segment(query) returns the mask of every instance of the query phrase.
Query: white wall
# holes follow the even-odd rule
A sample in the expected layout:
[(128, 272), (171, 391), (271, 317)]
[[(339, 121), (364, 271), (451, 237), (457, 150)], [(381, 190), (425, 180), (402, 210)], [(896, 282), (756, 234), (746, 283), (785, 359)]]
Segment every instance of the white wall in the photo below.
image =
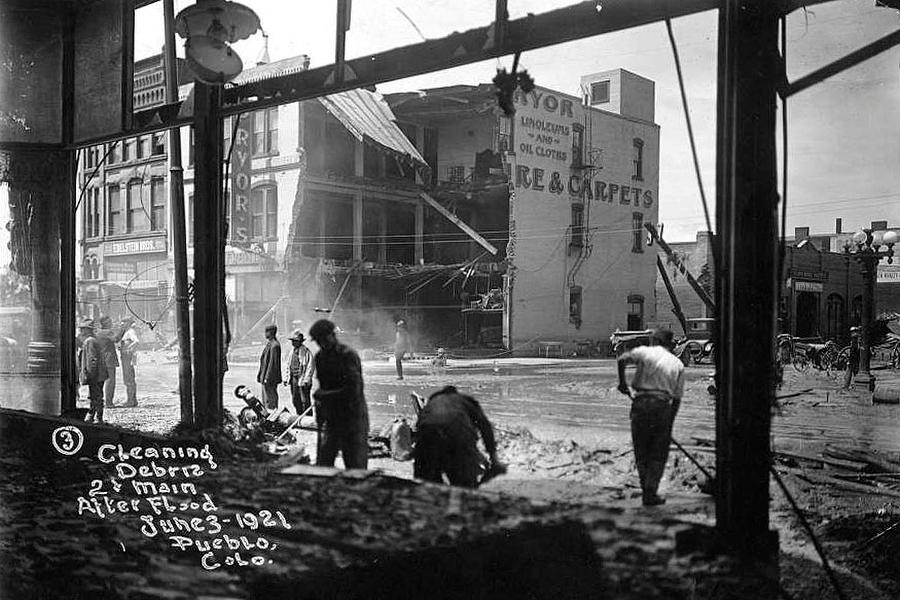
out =
[[(519, 96), (514, 122), (516, 205), (514, 209), (516, 250), (513, 260), (515, 271), (512, 311), (514, 347), (533, 340), (569, 341), (582, 338), (604, 339), (616, 328), (626, 328), (629, 293), (644, 296), (644, 322), (654, 320), (655, 251), (645, 248), (643, 253), (632, 252), (633, 236), (632, 213), (642, 212), (644, 222), (656, 222), (658, 214), (658, 166), (659, 130), (655, 125), (584, 107), (577, 98), (539, 88), (527, 97)], [(584, 201), (592, 251), (574, 277), (574, 283), (584, 291), (581, 328), (569, 322), (569, 273), (578, 255), (569, 253), (569, 230), (572, 204)], [(572, 125), (585, 127), (585, 163), (593, 157), (598, 169), (572, 169)], [(633, 138), (644, 140), (642, 181), (633, 180)], [(590, 180), (590, 194), (583, 191), (585, 176)]]

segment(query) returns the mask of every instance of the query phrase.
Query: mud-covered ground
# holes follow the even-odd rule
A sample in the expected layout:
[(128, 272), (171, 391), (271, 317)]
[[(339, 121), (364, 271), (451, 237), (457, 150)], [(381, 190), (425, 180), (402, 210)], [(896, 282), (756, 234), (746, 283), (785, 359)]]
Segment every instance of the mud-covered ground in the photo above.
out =
[[(511, 493), (539, 501), (622, 507), (626, 510), (643, 511), (631, 454), (627, 398), (615, 391), (614, 361), (517, 359), (451, 361), (449, 367), (436, 372), (426, 361), (407, 361), (404, 381), (397, 381), (392, 362), (386, 358), (364, 361), (364, 374), (373, 430), (379, 429), (400, 415), (414, 421), (409, 392), (427, 394), (449, 383), (478, 398), (498, 430), (501, 455), (510, 472), (481, 488), (488, 493)], [(779, 473), (821, 543), (849, 598), (900, 598), (900, 568), (895, 561), (900, 545), (900, 511), (900, 405), (872, 405), (868, 393), (839, 391), (840, 376), (811, 370), (802, 374), (789, 367), (773, 414), (772, 441)], [(771, 528), (778, 530), (782, 554), (780, 579), (788, 595), (797, 598), (837, 598), (809, 536), (779, 487), (772, 483)], [(163, 433), (179, 419), (176, 364), (162, 356), (147, 355), (138, 368), (139, 408), (107, 411), (110, 422)], [(713, 373), (709, 366), (689, 367), (686, 394), (673, 434), (706, 469), (714, 471), (714, 399), (707, 390)], [(659, 516), (710, 524), (715, 520), (715, 501), (699, 490), (706, 477), (674, 447), (661, 489), (668, 498), (667, 505), (653, 509)], [(256, 368), (251, 350), (233, 357), (225, 381), (225, 406), (236, 413), (244, 404), (229, 393), (239, 384), (254, 386)], [(870, 452), (897, 467), (879, 475), (839, 461), (822, 462), (824, 452), (832, 446)], [(369, 466), (402, 477), (412, 477), (412, 463), (376, 457)], [(315, 455), (315, 433), (307, 432), (300, 436), (310, 455)], [(898, 380), (897, 375), (883, 370), (875, 372), (884, 383)], [(834, 485), (836, 479), (862, 487)], [(282, 401), (287, 405), (289, 393), (283, 388)], [(119, 402), (124, 402), (124, 390), (119, 389)]]

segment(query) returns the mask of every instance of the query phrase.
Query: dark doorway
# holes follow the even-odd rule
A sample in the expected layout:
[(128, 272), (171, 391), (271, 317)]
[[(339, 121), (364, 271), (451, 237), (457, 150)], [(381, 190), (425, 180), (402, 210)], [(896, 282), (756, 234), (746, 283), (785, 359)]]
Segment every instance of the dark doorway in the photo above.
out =
[(814, 292), (800, 292), (797, 294), (796, 307), (796, 335), (799, 337), (809, 337), (819, 335), (819, 294)]
[(843, 298), (837, 294), (830, 294), (827, 299), (826, 306), (827, 323), (826, 328), (826, 338), (838, 341), (843, 341), (845, 334), (844, 316), (845, 310)]

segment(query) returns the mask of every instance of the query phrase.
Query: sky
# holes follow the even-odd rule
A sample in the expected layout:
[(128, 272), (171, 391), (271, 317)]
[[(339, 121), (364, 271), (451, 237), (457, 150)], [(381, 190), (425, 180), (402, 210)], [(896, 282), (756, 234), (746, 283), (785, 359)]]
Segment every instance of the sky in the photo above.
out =
[[(833, 232), (836, 218), (842, 218), (844, 231), (868, 225), (872, 220), (887, 220), (891, 226), (900, 224), (900, 48), (896, 48), (788, 99), (788, 234), (796, 227), (809, 226), (812, 232)], [(660, 127), (660, 218), (670, 241), (690, 240), (706, 225), (691, 156), (673, 56), (664, 23), (658, 23), (523, 53), (520, 62), (540, 86), (577, 95), (580, 75), (621, 67), (656, 82), (656, 120)], [(346, 57), (355, 58), (489, 24), (493, 20), (494, 3), (489, 0), (358, 0), (353, 3)], [(789, 80), (795, 79), (899, 28), (898, 11), (875, 7), (875, 0), (840, 0), (793, 12), (788, 19), (787, 51)], [(715, 184), (716, 10), (673, 20), (707, 201), (714, 220)], [(307, 53), (313, 68), (334, 63), (336, 1), (244, 0), (259, 15), (268, 39), (271, 61)], [(510, 70), (512, 55), (468, 66), (378, 85), (379, 92), (386, 93), (450, 85), (489, 83), (500, 66)], [(135, 54), (138, 59), (158, 53), (162, 46), (162, 2), (138, 10)], [(508, 0), (511, 19), (573, 4), (575, 0)], [(246, 66), (254, 65), (264, 45), (261, 33), (234, 45)], [(177, 0), (176, 13), (191, 2)]]

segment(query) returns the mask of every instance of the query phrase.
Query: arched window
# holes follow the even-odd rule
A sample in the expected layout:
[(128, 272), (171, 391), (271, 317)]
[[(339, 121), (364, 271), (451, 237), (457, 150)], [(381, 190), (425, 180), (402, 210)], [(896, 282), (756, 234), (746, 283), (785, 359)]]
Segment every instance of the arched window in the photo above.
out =
[(277, 186), (270, 184), (254, 187), (251, 194), (250, 210), (251, 214), (250, 225), (250, 238), (257, 239), (273, 240), (277, 238), (278, 214)]
[(839, 340), (843, 338), (845, 334), (844, 314), (845, 312), (844, 299), (838, 294), (830, 294), (826, 301), (826, 339)]
[(633, 172), (632, 179), (638, 181), (643, 181), (643, 154), (644, 142), (639, 138), (633, 138)]
[(627, 327), (628, 331), (636, 331), (644, 329), (644, 296), (636, 294), (630, 294), (627, 299), (628, 304)]
[(580, 328), (582, 321), (582, 303), (583, 299), (581, 286), (571, 286), (569, 289), (569, 322), (574, 324), (576, 328)]
[(859, 326), (862, 321), (862, 310), (863, 300), (861, 295), (853, 297), (851, 312), (851, 326)]

